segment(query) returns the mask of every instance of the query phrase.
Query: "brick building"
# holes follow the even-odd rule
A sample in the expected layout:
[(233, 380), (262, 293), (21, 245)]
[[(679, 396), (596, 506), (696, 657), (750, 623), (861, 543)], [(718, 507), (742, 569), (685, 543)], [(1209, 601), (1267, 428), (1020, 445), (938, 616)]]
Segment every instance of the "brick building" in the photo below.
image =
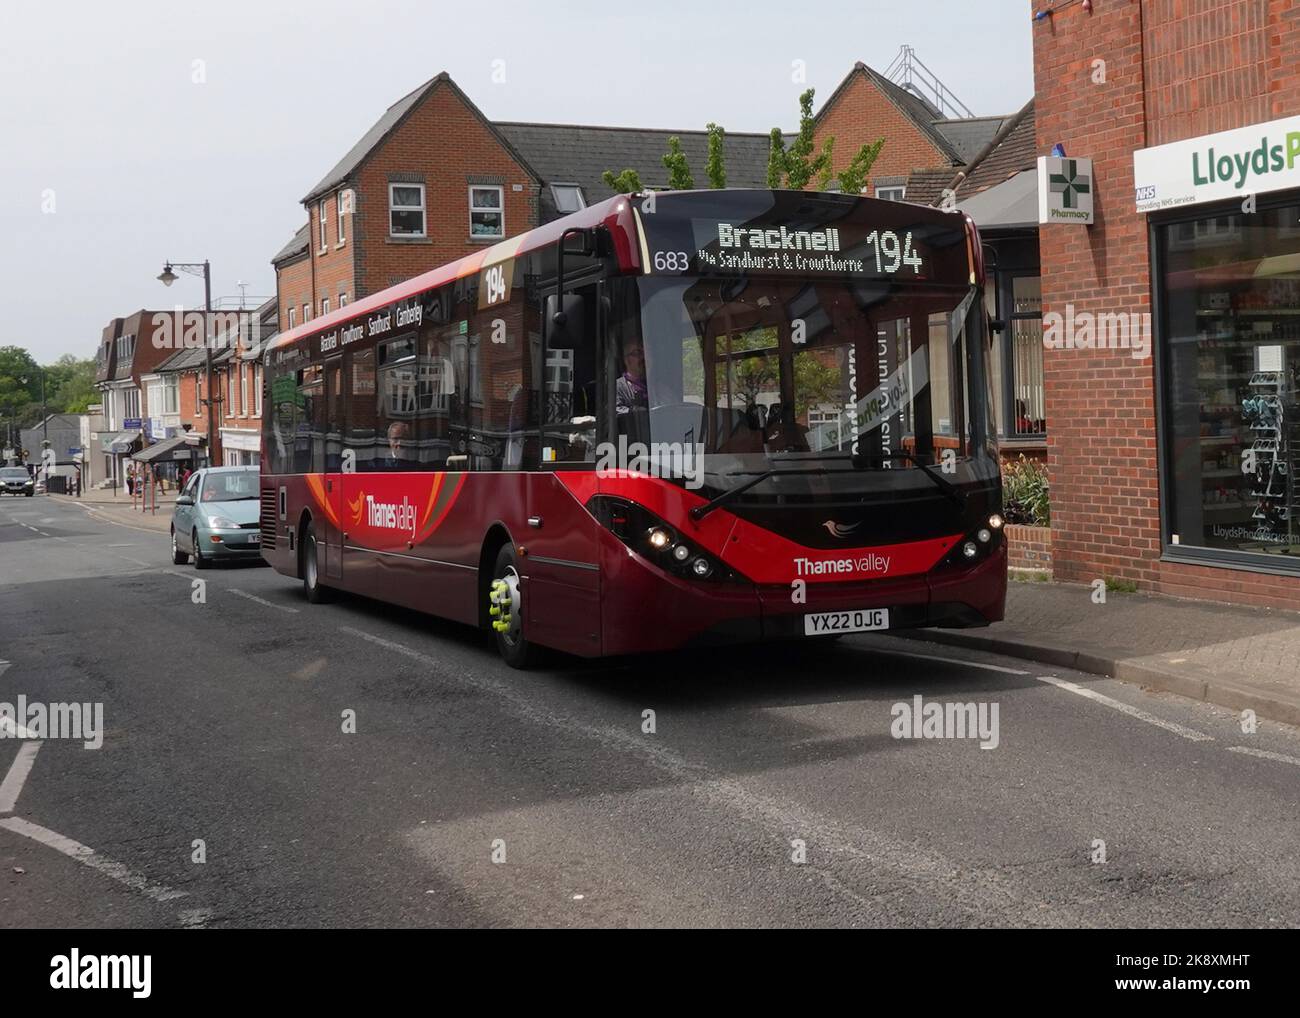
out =
[[(1069, 156), (1093, 159), (1094, 225), (1050, 223), (1040, 229), (1044, 319), (1061, 316), (1063, 345), (1044, 351), (1055, 574), (1064, 579), (1127, 578), (1143, 588), (1187, 596), (1293, 608), (1300, 602), (1300, 400), (1300, 10), (1292, 0), (1095, 0), (1091, 5), (1065, 4), (1033, 23), (1038, 153), (1062, 144)], [(1101, 317), (1151, 313), (1151, 356), (1101, 330)], [(1098, 328), (1084, 340), (1083, 315)]]
[(104, 478), (122, 485), (126, 459), (142, 446), (148, 412), (145, 397), (145, 378), (154, 375), (158, 366), (176, 352), (163, 331), (169, 329), (170, 313), (141, 310), (129, 316), (114, 319), (105, 326), (96, 355), (96, 387), (101, 390), (105, 431), (101, 437), (101, 449), (86, 451), (86, 456), (102, 457), (102, 469), (95, 470)]

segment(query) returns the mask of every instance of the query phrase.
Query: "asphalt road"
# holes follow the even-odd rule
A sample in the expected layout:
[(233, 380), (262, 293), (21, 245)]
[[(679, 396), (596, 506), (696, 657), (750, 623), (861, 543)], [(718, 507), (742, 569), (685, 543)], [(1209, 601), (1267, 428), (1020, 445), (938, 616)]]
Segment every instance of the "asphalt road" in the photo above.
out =
[[(533, 674), (509, 670), (475, 631), (357, 598), (310, 607), (292, 581), (257, 565), (198, 572), (170, 564), (166, 537), (91, 519), (80, 507), (38, 497), (0, 502), (0, 660), (0, 702), (102, 702), (105, 732), (98, 750), (66, 739), (0, 741), (0, 926), (426, 926), (1297, 926), (1300, 910), (1300, 732), (1266, 722), (1247, 735), (1233, 713), (1119, 683), (901, 638), (874, 637), (613, 662), (560, 661)], [(931, 701), (998, 705), (998, 747), (983, 750), (977, 739), (894, 739), (892, 707)], [(194, 580), (206, 581), (206, 603), (194, 603)]]

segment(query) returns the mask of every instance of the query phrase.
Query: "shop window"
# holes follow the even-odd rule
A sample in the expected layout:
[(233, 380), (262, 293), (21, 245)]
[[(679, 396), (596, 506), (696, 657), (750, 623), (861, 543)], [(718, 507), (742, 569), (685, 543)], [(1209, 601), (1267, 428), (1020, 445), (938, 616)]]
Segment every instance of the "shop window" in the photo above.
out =
[(1300, 237), (1292, 227), (1300, 216), (1298, 204), (1262, 206), (1254, 214), (1201, 215), (1155, 226), (1161, 316), (1159, 326), (1163, 384), (1161, 432), (1165, 470), (1166, 544), (1192, 556), (1230, 560), (1248, 558), (1262, 568), (1299, 568), (1300, 548), (1300, 314)]

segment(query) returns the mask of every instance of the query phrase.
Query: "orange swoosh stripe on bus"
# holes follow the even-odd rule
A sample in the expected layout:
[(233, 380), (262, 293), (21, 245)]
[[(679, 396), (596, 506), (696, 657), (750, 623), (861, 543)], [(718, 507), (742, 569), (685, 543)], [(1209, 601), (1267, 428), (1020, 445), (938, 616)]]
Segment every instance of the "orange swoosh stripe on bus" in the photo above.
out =
[(338, 520), (333, 507), (325, 492), (323, 475), (318, 474), (305, 475), (306, 482), (315, 500), (317, 505), (332, 525), (340, 529)]
[(443, 476), (443, 478), (451, 477), (450, 483), (443, 484), (437, 499), (432, 507), (433, 513), (432, 519), (427, 522), (426, 528), (422, 533), (421, 538), (426, 537), (439, 527), (451, 509), (465, 481), (465, 476), (462, 472)]
[(432, 514), (436, 498), (446, 476), (443, 472), (436, 475), (431, 486), (428, 501), (421, 522), (421, 531), (427, 525)]

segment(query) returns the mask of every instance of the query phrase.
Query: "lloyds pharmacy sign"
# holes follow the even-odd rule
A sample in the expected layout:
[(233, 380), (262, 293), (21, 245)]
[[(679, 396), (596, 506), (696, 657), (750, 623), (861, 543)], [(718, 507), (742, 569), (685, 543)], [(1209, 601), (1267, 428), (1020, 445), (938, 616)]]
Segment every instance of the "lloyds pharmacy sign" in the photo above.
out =
[(1300, 117), (1291, 117), (1253, 126), (1135, 151), (1134, 168), (1136, 211), (1142, 213), (1231, 198), (1300, 187)]
[(1037, 161), (1039, 224), (1068, 223), (1087, 225), (1094, 223), (1094, 179), (1091, 159), (1050, 156), (1040, 156)]

